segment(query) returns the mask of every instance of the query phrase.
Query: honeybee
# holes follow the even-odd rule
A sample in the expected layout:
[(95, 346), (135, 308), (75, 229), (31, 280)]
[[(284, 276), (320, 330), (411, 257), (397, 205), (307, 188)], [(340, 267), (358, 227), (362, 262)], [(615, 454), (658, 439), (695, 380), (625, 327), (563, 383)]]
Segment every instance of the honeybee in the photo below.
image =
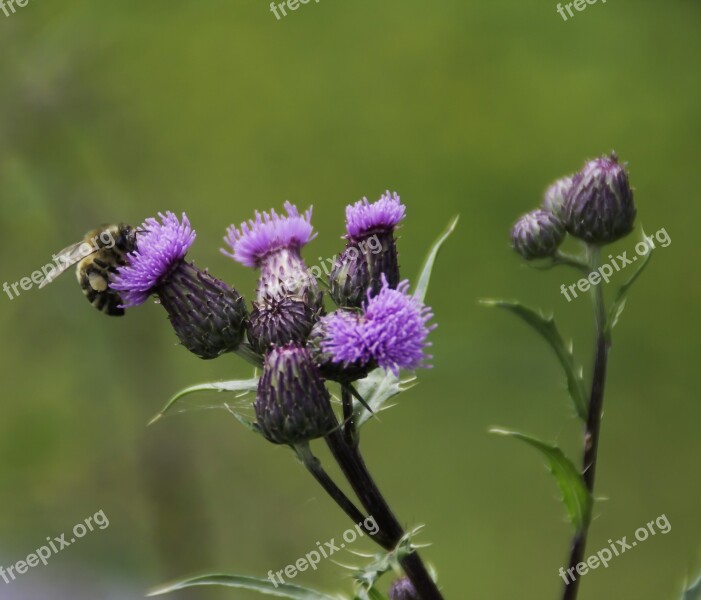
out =
[(79, 284), (88, 300), (94, 307), (110, 316), (120, 316), (124, 314), (124, 309), (120, 307), (122, 300), (118, 292), (109, 287), (110, 274), (115, 273), (118, 267), (126, 264), (125, 256), (136, 249), (136, 238), (137, 230), (126, 224), (104, 225), (88, 232), (81, 241), (71, 245), (52, 257), (57, 267), (48, 272), (39, 286), (41, 288), (47, 285), (72, 266), (77, 264), (76, 273)]

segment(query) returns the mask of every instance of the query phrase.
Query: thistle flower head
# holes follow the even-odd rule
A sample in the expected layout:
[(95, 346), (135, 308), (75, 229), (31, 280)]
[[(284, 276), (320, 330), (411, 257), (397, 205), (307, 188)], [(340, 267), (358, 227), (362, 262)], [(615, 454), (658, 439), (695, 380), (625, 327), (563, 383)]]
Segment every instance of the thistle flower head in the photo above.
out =
[(160, 223), (156, 218), (149, 218), (141, 225), (136, 250), (126, 256), (127, 264), (119, 268), (117, 274), (112, 278), (111, 287), (119, 291), (126, 308), (144, 303), (167, 278), (175, 267), (182, 262), (196, 236), (185, 213), (182, 214), (181, 222), (174, 213), (169, 211), (164, 214), (159, 212)]
[(406, 577), (403, 577), (395, 580), (392, 584), (389, 591), (389, 600), (420, 600), (420, 597), (410, 580)]
[(404, 219), (406, 207), (401, 203), (398, 194), (387, 191), (380, 199), (371, 204), (366, 197), (346, 207), (346, 221), (347, 237), (354, 240), (361, 239), (367, 235), (379, 231), (391, 231)]
[(245, 302), (236, 290), (185, 260), (185, 255), (195, 239), (195, 233), (191, 227), (187, 216), (183, 213), (181, 222), (172, 212), (159, 215), (161, 222), (153, 218), (147, 219), (141, 227), (136, 251), (127, 255), (125, 266), (119, 268), (111, 284), (114, 289), (119, 290), (126, 306), (142, 304), (151, 295), (157, 295), (160, 303), (167, 312), (172, 326), (182, 345), (202, 359), (215, 358), (223, 353), (237, 349), (243, 337), (247, 312)]
[(326, 435), (333, 427), (333, 414), (330, 405), (330, 397), (319, 372), (308, 351), (299, 344), (292, 343), (282, 346), (274, 347), (266, 356), (254, 406), (258, 426), (265, 437), (271, 442), (281, 444), (297, 444)]
[[(363, 378), (377, 366), (373, 359), (364, 352), (364, 347), (360, 332), (361, 316), (359, 312), (344, 310), (338, 310), (321, 318), (314, 326), (308, 339), (307, 346), (323, 377), (330, 380), (340, 382), (350, 382)], [(335, 346), (346, 347), (346, 359), (353, 359), (339, 362), (335, 360), (334, 354), (328, 349), (331, 343)]]
[(561, 219), (564, 204), (567, 196), (572, 186), (572, 176), (567, 176), (557, 180), (548, 187), (544, 195), (543, 208), (557, 217)]
[(256, 218), (243, 223), (238, 230), (232, 225), (227, 231), (227, 235), (224, 239), (231, 248), (233, 252), (221, 251), (244, 265), (262, 269), (256, 292), (256, 303), (260, 306), (290, 298), (294, 300), (306, 303), (312, 312), (318, 312), (322, 305), (322, 296), (316, 280), (304, 263), (300, 251), (303, 246), (315, 237), (311, 223), (312, 208), (301, 215), (296, 207), (287, 201), (284, 206), (288, 216), (280, 216), (273, 210), (261, 213), (256, 212)]
[(340, 258), (335, 264), (329, 278), (330, 294), (338, 306), (359, 308), (368, 293), (377, 294), (382, 286), (384, 276), (392, 289), (401, 281), (394, 229), (404, 219), (406, 207), (401, 203), (398, 194), (387, 191), (379, 200), (370, 204), (366, 198), (346, 207), (347, 245)]
[(241, 224), (240, 228), (230, 226), (224, 239), (233, 252), (221, 251), (245, 266), (252, 267), (260, 267), (263, 260), (269, 254), (282, 249), (292, 249), (298, 251), (316, 235), (311, 224), (312, 210), (311, 206), (302, 216), (296, 207), (289, 202), (285, 202), (284, 206), (287, 216), (278, 215), (274, 209), (269, 212), (255, 212), (255, 218)]
[(391, 288), (383, 277), (383, 286), (377, 295), (372, 296), (368, 292), (368, 298), (363, 307), (363, 315), (358, 318), (352, 318), (342, 311), (337, 311), (326, 323), (326, 339), (322, 341), (321, 348), (332, 356), (334, 362), (348, 364), (357, 363), (363, 365), (373, 361), (379, 366), (389, 370), (397, 374), (400, 368), (412, 370), (425, 365), (426, 358), (425, 348), (430, 345), (426, 340), (429, 332), (434, 328), (426, 324), (433, 317), (431, 310), (415, 297), (408, 294), (409, 281), (402, 281), (395, 290)]
[(582, 170), (574, 176), (572, 185), (563, 208), (563, 220), (568, 232), (574, 236), (589, 243), (599, 245), (611, 243), (623, 237), (632, 231), (636, 215), (633, 193), (625, 166), (619, 164), (617, 155), (613, 153), (587, 162)]
[(526, 260), (545, 258), (553, 255), (561, 244), (565, 236), (565, 228), (559, 219), (549, 211), (538, 209), (525, 214), (517, 221), (512, 230), (511, 236), (513, 248)]

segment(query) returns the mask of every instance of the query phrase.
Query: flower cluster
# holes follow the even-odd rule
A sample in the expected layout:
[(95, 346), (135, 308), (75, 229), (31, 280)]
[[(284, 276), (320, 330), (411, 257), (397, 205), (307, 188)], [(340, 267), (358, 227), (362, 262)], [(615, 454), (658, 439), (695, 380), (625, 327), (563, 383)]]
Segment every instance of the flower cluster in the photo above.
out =
[[(387, 193), (374, 203), (364, 199), (346, 207), (346, 247), (330, 272), (328, 286), (337, 309), (327, 314), (319, 284), (303, 261), (302, 250), (316, 235), (311, 224), (312, 208), (302, 213), (289, 202), (284, 204), (285, 215), (272, 211), (255, 213), (255, 218), (227, 229), (223, 253), (243, 265), (261, 271), (250, 313), (242, 296), (235, 290), (185, 259), (196, 236), (185, 213), (180, 219), (170, 212), (146, 220), (138, 230), (137, 246), (113, 276), (110, 286), (121, 293), (125, 307), (135, 307), (154, 295), (167, 313), (181, 344), (201, 358), (213, 358), (227, 352), (239, 352), (263, 367), (254, 405), (259, 431), (273, 443), (294, 445), (329, 434), (335, 421), (325, 380), (339, 381), (347, 385), (379, 367), (396, 374), (401, 370), (426, 366), (431, 310), (409, 292), (409, 282), (400, 280), (395, 232), (406, 212), (397, 194)], [(370, 238), (380, 240), (369, 253)]]
[(553, 183), (546, 191), (542, 207), (523, 215), (514, 225), (511, 235), (513, 248), (526, 260), (546, 258), (555, 256), (567, 233), (591, 245), (600, 246), (614, 242), (632, 232), (636, 214), (633, 193), (625, 166), (619, 164), (617, 155), (612, 153), (587, 162), (581, 171), (573, 175), (564, 177)]

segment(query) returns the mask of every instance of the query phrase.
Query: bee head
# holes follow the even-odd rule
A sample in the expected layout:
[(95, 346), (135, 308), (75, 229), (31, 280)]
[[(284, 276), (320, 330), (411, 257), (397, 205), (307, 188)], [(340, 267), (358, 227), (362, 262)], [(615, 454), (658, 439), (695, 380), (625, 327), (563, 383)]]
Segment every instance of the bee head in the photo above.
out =
[(137, 241), (136, 239), (138, 231), (131, 226), (122, 224), (118, 229), (118, 233), (115, 239), (115, 247), (122, 252), (127, 253), (134, 251), (137, 245)]

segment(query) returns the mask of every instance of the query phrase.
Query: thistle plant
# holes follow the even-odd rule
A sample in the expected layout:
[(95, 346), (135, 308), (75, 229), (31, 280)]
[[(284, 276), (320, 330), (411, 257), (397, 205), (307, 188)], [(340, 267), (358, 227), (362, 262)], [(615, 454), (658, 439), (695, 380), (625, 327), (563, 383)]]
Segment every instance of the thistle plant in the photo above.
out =
[[(627, 292), (648, 263), (651, 253), (651, 248), (629, 278), (619, 288), (611, 304), (607, 307), (600, 273), (602, 249), (632, 232), (636, 215), (633, 193), (625, 165), (620, 165), (616, 153), (587, 162), (580, 172), (556, 181), (546, 192), (542, 207), (520, 218), (512, 230), (512, 247), (530, 264), (535, 260), (542, 269), (563, 265), (577, 269), (586, 280), (591, 291), (595, 333), (594, 357), (590, 383), (586, 383), (581, 369), (576, 368), (572, 347), (564, 342), (552, 316), (547, 317), (517, 302), (498, 300), (483, 301), (486, 305), (504, 308), (517, 315), (542, 335), (554, 351), (566, 374), (567, 386), (577, 415), (582, 425), (582, 460), (579, 468), (556, 446), (521, 432), (499, 429), (493, 432), (515, 437), (531, 445), (544, 454), (561, 490), (574, 531), (567, 568), (559, 570), (565, 582), (562, 600), (576, 600), (581, 576), (577, 569), (584, 557), (593, 508), (595, 476), (598, 466), (598, 454), (609, 351), (612, 343), (612, 330), (623, 311)], [(560, 248), (566, 237), (565, 232), (580, 242), (582, 250), (578, 255), (565, 254)]]
[[(371, 564), (355, 570), (354, 600), (387, 599), (376, 587), (381, 575), (393, 572), (397, 577), (388, 594), (391, 600), (442, 600), (436, 581), (418, 553), (414, 538), (418, 530), (405, 531), (370, 473), (360, 448), (360, 429), (394, 397), (411, 387), (416, 377), (401, 375), (428, 366), (433, 313), (424, 303), (430, 275), (438, 250), (453, 230), (456, 219), (432, 247), (414, 290), (400, 275), (395, 231), (407, 212), (398, 195), (387, 193), (374, 203), (364, 199), (346, 208), (346, 245), (325, 283), (336, 306), (329, 305), (320, 285), (302, 258), (302, 249), (317, 236), (311, 224), (312, 208), (302, 213), (289, 202), (284, 205), (285, 214), (257, 211), (253, 219), (227, 229), (223, 253), (245, 266), (261, 272), (250, 311), (239, 292), (185, 259), (196, 237), (185, 213), (180, 219), (170, 212), (144, 222), (136, 249), (112, 278), (111, 285), (122, 293), (125, 307), (132, 309), (153, 296), (164, 309), (181, 344), (199, 358), (210, 359), (234, 352), (257, 368), (251, 379), (195, 385), (177, 394), (151, 422), (158, 420), (189, 394), (214, 389), (232, 394), (225, 406), (243, 425), (269, 442), (289, 447), (331, 499), (382, 548)], [(340, 598), (295, 585), (279, 583), (268, 578), (237, 575), (208, 575), (155, 589), (153, 595), (193, 586), (218, 585), (248, 589), (280, 597), (314, 600)], [(350, 499), (328, 473), (311, 448), (314, 440), (324, 440), (358, 500)], [(241, 393), (253, 396), (242, 407)], [(369, 517), (377, 523), (376, 529), (367, 527)]]

